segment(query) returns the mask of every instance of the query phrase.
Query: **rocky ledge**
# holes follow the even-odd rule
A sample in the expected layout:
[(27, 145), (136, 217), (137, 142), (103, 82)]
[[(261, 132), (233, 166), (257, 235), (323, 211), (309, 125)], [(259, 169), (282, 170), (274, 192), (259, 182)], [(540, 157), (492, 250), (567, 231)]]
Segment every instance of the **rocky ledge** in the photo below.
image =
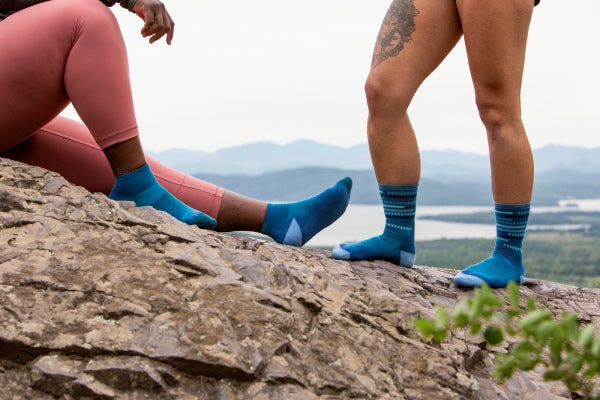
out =
[[(470, 292), (455, 288), (450, 271), (429, 267), (400, 268), (385, 262), (344, 262), (331, 259), (326, 251), (293, 248), (254, 238), (213, 232), (181, 224), (162, 212), (111, 201), (104, 195), (91, 193), (46, 170), (0, 159), (0, 398), (7, 399), (300, 399), (567, 399), (572, 397), (561, 385), (544, 382), (539, 371), (520, 373), (500, 386), (491, 376), (493, 354), (484, 347), (481, 338), (458, 332), (442, 345), (422, 342), (412, 325), (414, 317), (433, 316), (435, 304), (450, 308)], [(522, 291), (558, 314), (566, 309), (578, 313), (584, 322), (600, 323), (600, 291), (529, 280)]]

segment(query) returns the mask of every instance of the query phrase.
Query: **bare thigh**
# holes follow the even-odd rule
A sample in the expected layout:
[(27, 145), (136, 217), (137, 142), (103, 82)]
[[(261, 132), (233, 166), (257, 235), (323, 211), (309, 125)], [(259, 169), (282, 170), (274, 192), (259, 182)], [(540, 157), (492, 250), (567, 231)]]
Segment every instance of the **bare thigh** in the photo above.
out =
[(533, 2), (529, 0), (504, 0), (500, 1), (488, 0), (456, 0), (461, 19), (468, 58), (477, 101), (481, 111), (485, 113), (487, 107), (493, 107), (503, 112), (510, 118), (520, 119), (520, 95), (528, 32), (533, 9)]
[(378, 82), (384, 90), (402, 94), (408, 103), (420, 85), (443, 60), (458, 41), (462, 33), (460, 21), (454, 0), (393, 0), (382, 24), (375, 46), (371, 67), (370, 80)]

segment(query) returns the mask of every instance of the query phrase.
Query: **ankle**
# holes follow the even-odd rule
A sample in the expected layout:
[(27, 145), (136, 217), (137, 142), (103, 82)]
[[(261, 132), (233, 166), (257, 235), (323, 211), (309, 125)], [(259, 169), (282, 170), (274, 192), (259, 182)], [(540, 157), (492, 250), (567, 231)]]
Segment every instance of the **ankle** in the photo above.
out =
[(146, 164), (145, 158), (138, 136), (113, 145), (103, 149), (103, 151), (108, 161), (115, 176), (120, 176), (136, 170)]

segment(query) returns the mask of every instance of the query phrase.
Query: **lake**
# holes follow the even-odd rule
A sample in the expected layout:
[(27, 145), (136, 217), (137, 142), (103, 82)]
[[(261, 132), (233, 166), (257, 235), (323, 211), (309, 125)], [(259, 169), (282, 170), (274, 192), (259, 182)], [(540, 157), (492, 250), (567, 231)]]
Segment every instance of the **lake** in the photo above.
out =
[[(495, 224), (476, 224), (454, 223), (441, 221), (418, 219), (423, 216), (465, 213), (471, 213), (483, 211), (493, 211), (493, 207), (453, 206), (418, 206), (415, 230), (415, 237), (417, 241), (433, 240), (445, 238), (451, 239), (468, 238), (475, 238), (494, 239), (496, 234)], [(381, 234), (385, 221), (382, 207), (378, 205), (350, 205), (344, 215), (331, 226), (321, 232), (308, 242), (307, 246), (329, 247), (342, 242), (353, 242)], [(600, 199), (588, 199), (584, 200), (570, 200), (562, 202), (557, 207), (532, 207), (532, 213), (541, 212), (586, 211), (600, 211)]]

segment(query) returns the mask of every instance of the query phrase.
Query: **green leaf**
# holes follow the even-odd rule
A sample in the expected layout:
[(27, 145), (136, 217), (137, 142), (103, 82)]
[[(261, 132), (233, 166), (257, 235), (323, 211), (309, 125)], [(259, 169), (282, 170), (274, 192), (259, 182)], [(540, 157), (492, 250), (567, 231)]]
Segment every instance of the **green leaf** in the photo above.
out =
[(536, 358), (532, 358), (526, 357), (528, 358), (522, 357), (524, 358), (517, 358), (517, 368), (523, 371), (528, 371), (534, 368), (537, 364), (539, 360)]
[(473, 323), (479, 319), (483, 310), (483, 299), (480, 294), (480, 292), (478, 292), (473, 298), (468, 318), (470, 323)]
[(510, 354), (513, 355), (517, 363), (517, 367), (522, 370), (528, 370), (532, 368), (536, 365), (539, 360), (539, 355), (537, 351), (535, 346), (529, 341), (526, 340), (516, 344), (511, 351)]
[(514, 372), (515, 366), (515, 359), (505, 354), (500, 354), (495, 361), (495, 367), (493, 371), (494, 376), (502, 383), (504, 380), (512, 377)]
[(535, 332), (535, 337), (536, 341), (539, 345), (544, 346), (547, 340), (553, 333), (557, 329), (558, 325), (555, 321), (551, 320), (549, 321), (544, 321), (540, 323)]
[(489, 306), (495, 308), (502, 307), (503, 303), (502, 299), (496, 295), (490, 287), (485, 283), (481, 288), (481, 295), (482, 301), (484, 306)]
[(576, 392), (580, 390), (581, 388), (581, 384), (576, 378), (571, 376), (566, 379), (563, 379), (563, 380), (567, 386), (572, 392)]
[(584, 376), (589, 379), (590, 379), (596, 376), (600, 371), (600, 360), (596, 359), (589, 363), (589, 365), (588, 369), (584, 372)]
[(578, 374), (581, 369), (583, 365), (583, 359), (580, 355), (576, 354), (573, 354), (574, 357), (570, 360), (569, 359), (571, 366), (571, 373), (575, 375), (576, 374)]
[(454, 308), (450, 313), (450, 317), (454, 323), (458, 327), (462, 327), (466, 325), (468, 321), (468, 307), (467, 305), (468, 303), (466, 298), (463, 298)]
[(572, 338), (576, 337), (577, 327), (578, 316), (574, 313), (564, 312), (561, 317), (561, 324), (564, 328), (567, 336)]
[(437, 309), (435, 324), (435, 328), (436, 330), (445, 329), (448, 327), (448, 322), (449, 320), (447, 311), (442, 307), (438, 305), (436, 305), (436, 311)]
[(536, 350), (534, 345), (528, 341), (524, 341), (519, 343), (511, 350), (511, 354), (514, 356), (516, 363), (517, 368), (526, 371), (531, 369), (535, 367), (539, 360)]
[(513, 336), (517, 334), (517, 332), (513, 324), (508, 320), (507, 321), (505, 325), (505, 330), (508, 335)]
[(433, 335), (433, 339), (438, 342), (442, 342), (443, 341), (447, 338), (448, 334), (448, 331), (446, 330), (436, 330)]
[(527, 297), (526, 310), (529, 312), (536, 310), (537, 308), (535, 301), (533, 298), (529, 297), (528, 299)]
[(600, 336), (597, 336), (594, 340), (591, 350), (592, 355), (596, 357), (600, 357)]
[(476, 334), (480, 332), (482, 326), (481, 323), (475, 322), (473, 323), (471, 323), (471, 328), (470, 330), (471, 334)]
[(581, 346), (585, 348), (590, 346), (591, 345), (594, 338), (595, 332), (595, 328), (594, 326), (590, 324), (585, 327), (582, 331), (580, 331), (577, 341), (577, 343)]
[(562, 362), (562, 352), (563, 344), (565, 340), (564, 333), (562, 329), (556, 329), (553, 337), (550, 343), (551, 360), (554, 366), (559, 366)]
[(510, 304), (510, 307), (514, 310), (519, 310), (520, 292), (519, 286), (513, 281), (510, 281), (507, 286), (507, 291)]
[(432, 336), (435, 330), (435, 325), (433, 320), (427, 319), (419, 319), (415, 320), (414, 325), (415, 326), (417, 330), (419, 330), (424, 337), (427, 338)]
[(566, 372), (558, 370), (551, 370), (544, 373), (544, 379), (547, 380), (561, 380), (566, 374)]
[(487, 328), (484, 333), (484, 336), (488, 344), (494, 346), (502, 342), (504, 338), (503, 339), (503, 334), (501, 329), (496, 326), (491, 325)]
[(515, 345), (512, 350), (512, 353), (516, 354), (517, 353), (525, 353), (528, 355), (533, 352), (536, 351), (536, 347), (530, 342), (526, 340), (521, 342), (520, 342)]
[(460, 328), (465, 327), (469, 323), (468, 319), (468, 315), (467, 313), (463, 311), (462, 313), (454, 314), (454, 316), (451, 316), (451, 318), (455, 327)]
[(551, 319), (551, 313), (546, 309), (537, 309), (530, 312), (523, 317), (519, 322), (519, 326), (526, 332), (530, 334), (534, 334), (537, 325), (546, 320)]

